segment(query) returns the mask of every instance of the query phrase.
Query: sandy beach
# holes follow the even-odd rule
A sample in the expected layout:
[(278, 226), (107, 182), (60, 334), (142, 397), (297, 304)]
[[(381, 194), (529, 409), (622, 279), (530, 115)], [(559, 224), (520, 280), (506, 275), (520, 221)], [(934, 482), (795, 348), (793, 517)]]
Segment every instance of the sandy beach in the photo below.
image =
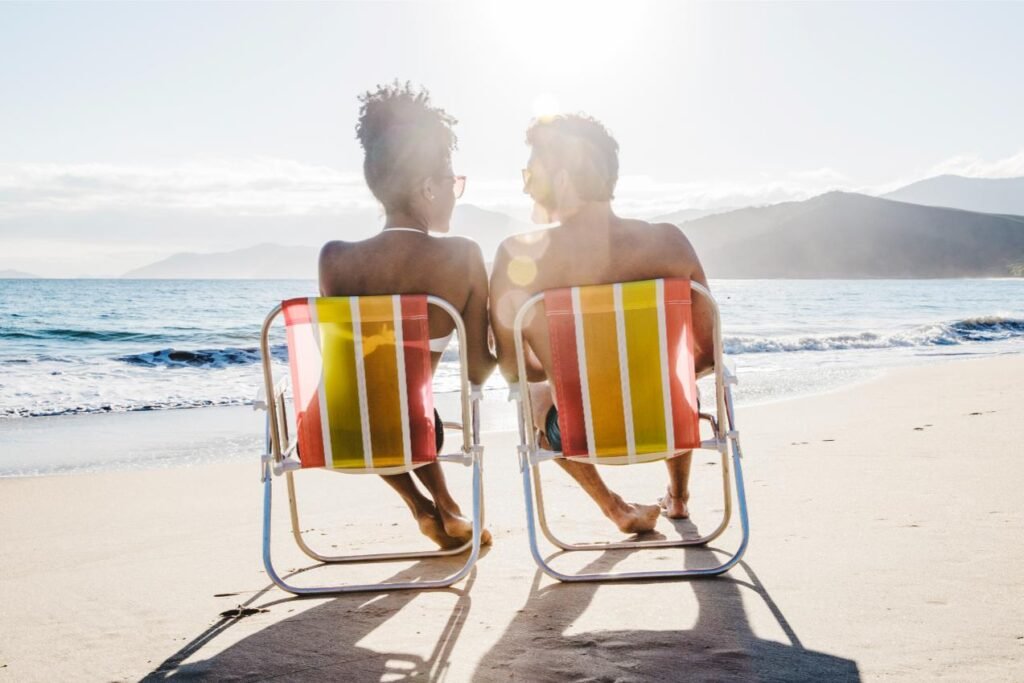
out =
[[(260, 561), (261, 492), (257, 460), (174, 468), (0, 480), (0, 680), (24, 681), (207, 678), (220, 680), (687, 681), (895, 680), (1016, 681), (1024, 679), (1024, 514), (1020, 491), (1024, 478), (1024, 356), (1001, 356), (895, 369), (881, 378), (829, 393), (739, 409), (753, 537), (743, 563), (723, 578), (689, 582), (565, 585), (538, 573), (526, 543), (521, 485), (510, 431), (485, 434), (487, 523), (495, 538), (468, 580), (442, 591), (374, 593), (298, 600), (270, 585)], [(313, 472), (299, 475), (300, 492), (309, 496), (303, 529), (310, 543), (359, 551), (383, 542), (393, 548), (424, 547), (405, 509), (378, 479)], [(545, 478), (554, 526), (572, 538), (614, 538), (610, 526), (553, 465)], [(708, 550), (574, 553), (552, 560), (562, 569), (698, 566), (709, 561)], [(721, 507), (716, 459), (708, 452), (695, 455), (691, 523), (658, 522), (666, 537), (708, 527)], [(457, 560), (304, 570), (294, 582), (438, 577), (455, 566)], [(610, 470), (609, 477), (628, 499), (652, 503), (664, 487), (664, 467), (656, 464)], [(278, 505), (275, 545), (280, 570), (296, 571), (311, 566), (289, 537), (284, 505)], [(53, 448), (91, 447), (73, 421), (53, 422), (37, 442)], [(468, 505), (468, 472), (449, 467), (453, 488)], [(190, 411), (178, 411), (165, 428), (180, 432)], [(242, 619), (220, 616), (239, 605), (254, 612)], [(730, 531), (715, 546), (731, 551), (738, 537)]]

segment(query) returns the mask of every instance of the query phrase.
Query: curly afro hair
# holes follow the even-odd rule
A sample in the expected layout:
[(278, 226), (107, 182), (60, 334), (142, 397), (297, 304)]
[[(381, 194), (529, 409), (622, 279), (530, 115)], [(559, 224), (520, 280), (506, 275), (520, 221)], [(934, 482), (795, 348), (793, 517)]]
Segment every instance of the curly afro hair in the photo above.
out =
[(421, 85), (416, 91), (408, 81), (401, 85), (397, 79), (389, 85), (378, 85), (376, 89), (359, 96), (361, 105), (355, 134), (365, 152), (364, 165), (364, 177), (372, 193), (386, 208), (407, 209), (418, 184), (425, 179), (445, 173), (449, 167), (452, 151), (457, 149), (457, 138), (451, 127), (458, 121), (442, 109), (431, 105), (429, 92)]
[(547, 166), (553, 170), (564, 169), (568, 171), (578, 192), (582, 198), (593, 201), (605, 201), (613, 198), (619, 170), (618, 153), (619, 145), (602, 123), (586, 114), (560, 114), (534, 119), (527, 131), (527, 144), (531, 146)]

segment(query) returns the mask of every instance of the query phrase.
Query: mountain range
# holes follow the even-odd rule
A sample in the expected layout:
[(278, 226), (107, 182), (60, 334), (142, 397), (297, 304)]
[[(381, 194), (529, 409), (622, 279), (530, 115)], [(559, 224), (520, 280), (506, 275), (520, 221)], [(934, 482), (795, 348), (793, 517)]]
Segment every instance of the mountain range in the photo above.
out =
[(737, 278), (915, 278), (1024, 276), (1024, 216), (998, 215), (919, 205), (851, 193), (832, 192), (801, 202), (791, 202), (709, 216), (682, 224), (710, 277)]
[(39, 277), (37, 275), (23, 271), (11, 269), (0, 270), (0, 279), (34, 279)]
[(890, 199), (924, 205), (963, 209), (970, 211), (1001, 214), (1024, 215), (1024, 177), (1010, 178), (972, 178), (953, 175), (943, 175), (913, 183), (883, 196)]
[[(710, 277), (806, 278), (915, 277), (981, 277), (1024, 276), (1024, 178), (986, 179), (940, 176), (907, 186), (881, 197), (834, 191), (807, 200), (729, 210), (683, 209), (654, 220), (678, 224), (692, 241)], [(214, 254), (181, 253), (124, 275), (135, 278), (315, 278), (318, 247), (263, 244), (239, 250)], [(451, 234), (467, 236), (479, 242), (486, 260), (490, 260), (502, 238), (531, 229), (531, 225), (501, 213), (462, 203), (453, 214)]]

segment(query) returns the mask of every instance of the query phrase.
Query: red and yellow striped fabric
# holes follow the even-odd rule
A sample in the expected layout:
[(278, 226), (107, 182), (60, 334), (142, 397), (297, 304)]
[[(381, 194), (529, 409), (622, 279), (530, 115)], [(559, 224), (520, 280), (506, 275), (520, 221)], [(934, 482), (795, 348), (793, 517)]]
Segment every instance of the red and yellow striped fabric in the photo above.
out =
[(283, 302), (297, 424), (298, 450), (302, 466), (378, 473), (403, 471), (436, 459), (436, 452), (426, 296), (420, 295), (304, 298)]
[(700, 440), (693, 348), (690, 281), (682, 279), (662, 279), (645, 281), (550, 290), (544, 296), (553, 359), (554, 385), (564, 455), (606, 464), (624, 464), (659, 459), (699, 446)]

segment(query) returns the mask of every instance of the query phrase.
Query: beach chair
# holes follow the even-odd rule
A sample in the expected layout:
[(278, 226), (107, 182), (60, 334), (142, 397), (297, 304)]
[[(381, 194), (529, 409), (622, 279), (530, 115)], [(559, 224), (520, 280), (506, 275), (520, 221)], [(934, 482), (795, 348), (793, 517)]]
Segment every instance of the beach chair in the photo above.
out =
[[(513, 324), (519, 383), (512, 393), (518, 404), (520, 440), (518, 451), (526, 504), (528, 537), (533, 557), (542, 570), (560, 581), (587, 581), (684, 578), (721, 574), (738, 563), (748, 544), (749, 528), (741, 466), (741, 450), (733, 411), (731, 387), (736, 378), (724, 366), (718, 307), (707, 288), (685, 279), (661, 279), (550, 290), (530, 297), (518, 311)], [(621, 465), (662, 460), (692, 449), (712, 449), (721, 455), (725, 514), (715, 530), (697, 539), (578, 543), (565, 543), (552, 533), (545, 515), (539, 464), (556, 458), (577, 459), (597, 465)], [(734, 473), (742, 537), (738, 549), (720, 566), (663, 571), (565, 574), (553, 569), (539, 553), (536, 525), (551, 543), (564, 551), (659, 548), (707, 545), (727, 530), (733, 510), (730, 465)], [(558, 402), (562, 453), (540, 448), (532, 416), (525, 363), (524, 328), (528, 316), (542, 304), (553, 356), (553, 384)], [(714, 314), (714, 344), (715, 414), (699, 413), (693, 354), (691, 293), (706, 297)], [(700, 420), (710, 423), (712, 438), (701, 440)]]
[[(482, 525), (482, 449), (479, 436), (479, 388), (471, 387), (468, 379), (465, 326), (457, 310), (442, 298), (420, 295), (290, 299), (275, 307), (264, 320), (261, 336), (264, 386), (256, 407), (266, 409), (266, 452), (262, 457), (261, 480), (264, 486), (263, 558), (266, 571), (276, 586), (299, 595), (446, 587), (465, 577), (478, 558)], [(321, 469), (350, 474), (400, 474), (435, 461), (472, 466), (472, 540), (456, 549), (352, 555), (328, 555), (312, 549), (301, 535), (294, 476), (298, 470)], [(471, 550), (462, 568), (443, 579), (416, 582), (302, 587), (290, 585), (275, 570), (271, 556), (272, 478), (283, 475), (286, 480), (293, 537), (304, 554), (322, 563), (354, 563), (408, 560), (456, 555)], [(462, 432), (462, 448), (451, 454), (436, 453), (431, 364), (427, 318), (428, 306), (435, 306), (453, 318), (459, 341), (461, 424), (445, 424)], [(283, 313), (291, 377), (275, 378), (270, 343), (271, 324)], [(288, 393), (294, 408), (295, 437), (289, 436)]]

